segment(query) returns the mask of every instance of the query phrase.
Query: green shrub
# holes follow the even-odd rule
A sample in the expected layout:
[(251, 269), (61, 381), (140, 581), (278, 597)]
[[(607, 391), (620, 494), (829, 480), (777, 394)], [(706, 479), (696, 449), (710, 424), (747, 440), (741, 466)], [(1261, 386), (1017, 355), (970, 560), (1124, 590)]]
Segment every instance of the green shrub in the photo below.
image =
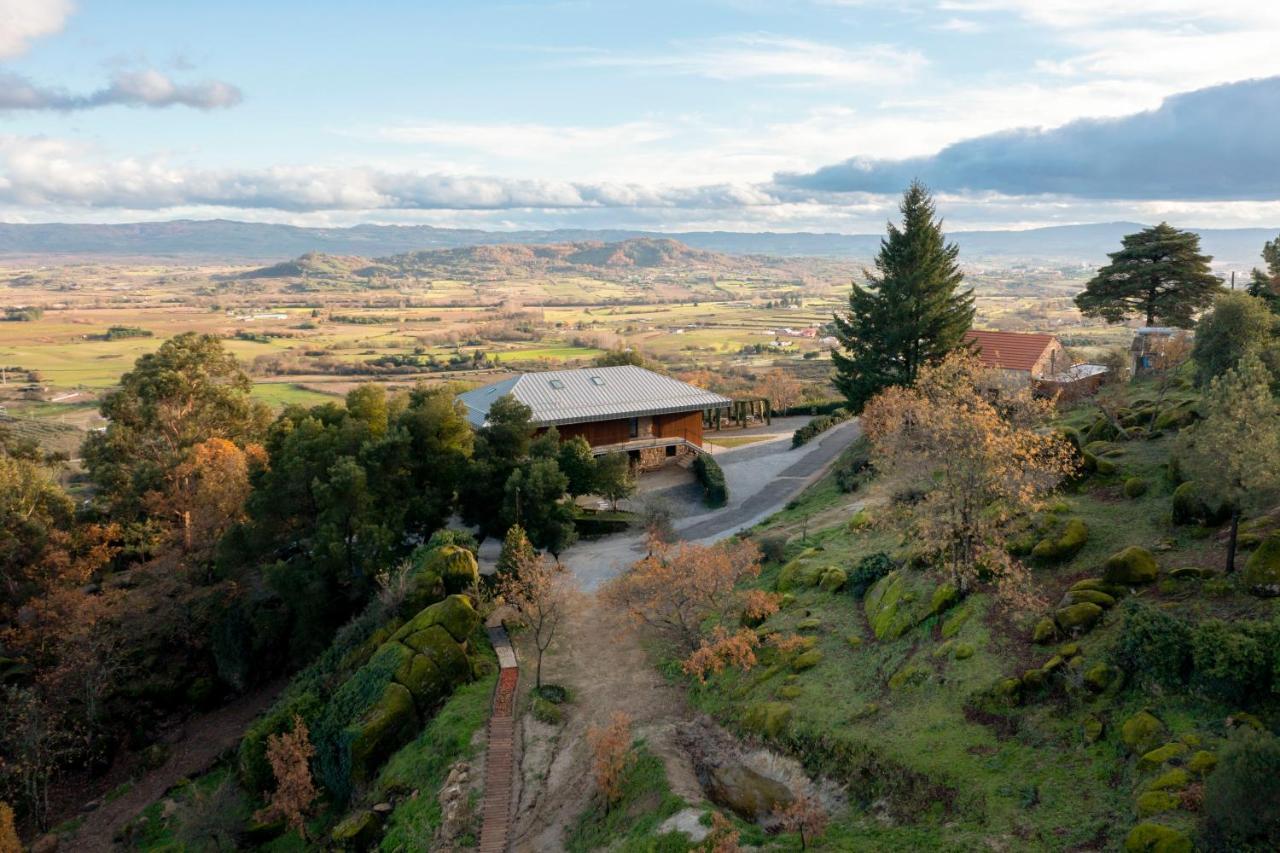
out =
[(844, 409), (837, 409), (830, 414), (814, 417), (804, 426), (796, 430), (793, 435), (792, 448), (800, 447), (820, 434), (849, 419), (850, 413)]
[(853, 571), (849, 573), (844, 588), (856, 599), (862, 599), (871, 586), (897, 567), (893, 559), (883, 552), (878, 552), (863, 557)]
[(706, 454), (697, 454), (692, 467), (698, 482), (702, 485), (704, 494), (703, 501), (709, 507), (723, 507), (729, 500), (728, 490), (723, 471), (716, 461)]
[(1239, 702), (1247, 697), (1265, 695), (1271, 673), (1271, 662), (1260, 636), (1261, 630), (1252, 623), (1229, 623), (1214, 619), (1199, 624), (1191, 634), (1192, 682), (1199, 690), (1228, 702)]
[(1187, 624), (1136, 598), (1129, 598), (1119, 608), (1122, 617), (1119, 636), (1111, 652), (1112, 659), (1115, 664), (1137, 678), (1150, 680), (1167, 687), (1179, 686), (1184, 682), (1189, 665), (1191, 650), (1191, 630)]
[(767, 562), (781, 562), (784, 558), (787, 541), (787, 537), (783, 535), (770, 535), (760, 538), (758, 545), (763, 559)]
[(857, 491), (871, 476), (871, 444), (864, 436), (856, 440), (841, 456), (836, 463), (833, 470), (836, 483), (841, 492), (850, 493)]
[(535, 719), (549, 725), (559, 725), (563, 720), (563, 713), (558, 705), (539, 696), (534, 698), (530, 709)]
[(1141, 496), (1147, 492), (1149, 485), (1146, 480), (1138, 477), (1131, 477), (1124, 482), (1124, 493), (1126, 497), (1133, 499)]
[(1208, 835), (1218, 849), (1277, 849), (1280, 845), (1280, 740), (1270, 734), (1246, 730), (1237, 736), (1220, 752), (1218, 764), (1207, 780), (1204, 793), (1203, 810)]

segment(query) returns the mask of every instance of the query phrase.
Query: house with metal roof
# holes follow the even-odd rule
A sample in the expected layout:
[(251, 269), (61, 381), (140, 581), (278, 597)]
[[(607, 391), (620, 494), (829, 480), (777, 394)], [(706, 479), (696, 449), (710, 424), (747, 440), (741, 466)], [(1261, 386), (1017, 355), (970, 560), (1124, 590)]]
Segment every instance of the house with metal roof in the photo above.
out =
[(627, 451), (638, 466), (648, 468), (703, 449), (703, 428), (708, 412), (732, 405), (731, 399), (634, 365), (586, 368), (521, 374), (462, 394), (458, 398), (466, 405), (470, 422), (478, 429), (486, 423), (491, 405), (508, 394), (531, 409), (533, 423), (540, 432), (554, 426), (563, 440), (581, 435), (597, 454)]

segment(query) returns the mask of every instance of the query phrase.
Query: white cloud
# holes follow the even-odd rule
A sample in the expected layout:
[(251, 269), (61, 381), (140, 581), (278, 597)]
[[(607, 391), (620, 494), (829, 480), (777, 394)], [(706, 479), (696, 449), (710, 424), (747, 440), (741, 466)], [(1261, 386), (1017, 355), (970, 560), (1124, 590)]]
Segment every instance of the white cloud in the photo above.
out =
[(108, 86), (87, 94), (74, 94), (60, 88), (40, 86), (19, 75), (0, 72), (0, 110), (57, 111), (68, 112), (114, 105), (160, 108), (179, 105), (205, 110), (235, 106), (242, 98), (241, 92), (233, 85), (219, 81), (207, 81), (190, 84), (182, 84), (155, 70), (116, 73)]
[(718, 38), (690, 44), (677, 45), (668, 53), (643, 56), (632, 56), (586, 52), (571, 62), (582, 66), (623, 68), (699, 76), (722, 81), (763, 78), (854, 83), (899, 84), (917, 75), (928, 63), (919, 51), (888, 45), (864, 45), (852, 50), (809, 40), (765, 34), (751, 34)]
[(25, 53), (31, 41), (60, 32), (74, 9), (70, 0), (0, 0), (0, 59), (8, 59)]

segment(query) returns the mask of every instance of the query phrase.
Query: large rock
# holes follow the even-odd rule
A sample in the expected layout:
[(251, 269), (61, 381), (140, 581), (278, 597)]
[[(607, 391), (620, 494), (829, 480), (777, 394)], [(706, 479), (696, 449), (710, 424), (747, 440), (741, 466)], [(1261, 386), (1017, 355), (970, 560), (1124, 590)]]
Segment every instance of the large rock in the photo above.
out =
[(1089, 631), (1102, 616), (1103, 610), (1099, 605), (1088, 602), (1080, 602), (1057, 610), (1054, 615), (1054, 621), (1065, 634), (1080, 634)]
[(1262, 542), (1250, 557), (1246, 564), (1243, 579), (1245, 586), (1251, 593), (1261, 596), (1280, 596), (1280, 534), (1273, 534)]
[(1184, 832), (1160, 824), (1145, 822), (1134, 827), (1126, 838), (1124, 847), (1125, 853), (1193, 853), (1194, 848), (1190, 839)]
[(868, 620), (877, 639), (884, 640), (896, 639), (929, 616), (939, 612), (955, 600), (955, 591), (948, 583), (935, 587), (916, 574), (909, 576), (899, 569), (890, 572), (870, 587), (864, 598), (864, 609)]
[(423, 568), (441, 579), (446, 592), (453, 594), (460, 593), (473, 588), (479, 581), (478, 565), (475, 557), (470, 550), (456, 545), (445, 545), (429, 551), (422, 561)]
[(731, 764), (711, 769), (708, 774), (707, 792), (710, 799), (717, 804), (729, 809), (744, 819), (755, 822), (785, 808), (793, 802), (794, 796), (788, 787), (781, 782), (763, 775), (741, 764)]
[(776, 737), (782, 733), (790, 722), (791, 714), (791, 706), (781, 702), (763, 702), (749, 707), (744, 715), (743, 726), (750, 731), (765, 737)]
[(456, 642), (464, 644), (479, 625), (481, 620), (467, 597), (460, 595), (451, 595), (442, 601), (423, 610), (399, 628), (390, 638), (395, 641), (401, 641), (410, 636), (435, 625), (443, 627)]
[(376, 844), (381, 834), (381, 819), (372, 810), (362, 810), (351, 815), (339, 823), (331, 832), (331, 839), (336, 847), (341, 850), (366, 850)]
[(1146, 711), (1141, 711), (1128, 719), (1122, 724), (1121, 733), (1122, 740), (1130, 752), (1139, 755), (1144, 754), (1157, 747), (1163, 739), (1166, 731), (1163, 723), (1152, 714)]
[(1108, 558), (1104, 565), (1104, 582), (1129, 586), (1153, 582), (1158, 577), (1158, 567), (1154, 557), (1147, 549), (1136, 546), (1129, 546)]
[(1190, 481), (1183, 483), (1175, 489), (1172, 499), (1172, 519), (1174, 524), (1179, 525), (1199, 524), (1213, 526), (1221, 524), (1229, 515), (1229, 510), (1225, 507), (1212, 505), (1196, 482)]
[(372, 779), (383, 762), (417, 732), (418, 719), (413, 698), (406, 686), (393, 682), (386, 685), (380, 698), (358, 722), (347, 728), (345, 737), (349, 742), (350, 779), (353, 786), (361, 787)]
[(1043, 562), (1060, 562), (1071, 558), (1087, 543), (1089, 532), (1087, 524), (1079, 519), (1070, 519), (1057, 534), (1047, 536), (1035, 545), (1031, 552), (1032, 557)]

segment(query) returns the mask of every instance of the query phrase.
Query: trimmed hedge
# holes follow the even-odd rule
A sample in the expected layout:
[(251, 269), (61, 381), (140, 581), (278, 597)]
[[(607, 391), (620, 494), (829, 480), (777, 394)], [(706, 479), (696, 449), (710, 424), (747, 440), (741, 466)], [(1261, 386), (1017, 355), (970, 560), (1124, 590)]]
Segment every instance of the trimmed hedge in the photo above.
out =
[(636, 522), (636, 515), (629, 513), (594, 513), (581, 511), (574, 517), (574, 526), (580, 538), (587, 538), (603, 536), (624, 532)]
[(692, 467), (698, 482), (702, 485), (704, 493), (703, 500), (706, 505), (713, 508), (725, 506), (729, 498), (727, 484), (722, 470), (716, 461), (706, 454), (697, 454)]
[(850, 413), (841, 407), (828, 414), (812, 418), (809, 423), (794, 432), (791, 447), (796, 448), (808, 442), (820, 434), (845, 421), (851, 417)]
[(836, 399), (813, 403), (807, 403), (789, 407), (774, 416), (800, 416), (804, 415), (815, 416), (831, 414), (838, 410), (844, 409), (847, 405), (847, 401), (843, 399)]

